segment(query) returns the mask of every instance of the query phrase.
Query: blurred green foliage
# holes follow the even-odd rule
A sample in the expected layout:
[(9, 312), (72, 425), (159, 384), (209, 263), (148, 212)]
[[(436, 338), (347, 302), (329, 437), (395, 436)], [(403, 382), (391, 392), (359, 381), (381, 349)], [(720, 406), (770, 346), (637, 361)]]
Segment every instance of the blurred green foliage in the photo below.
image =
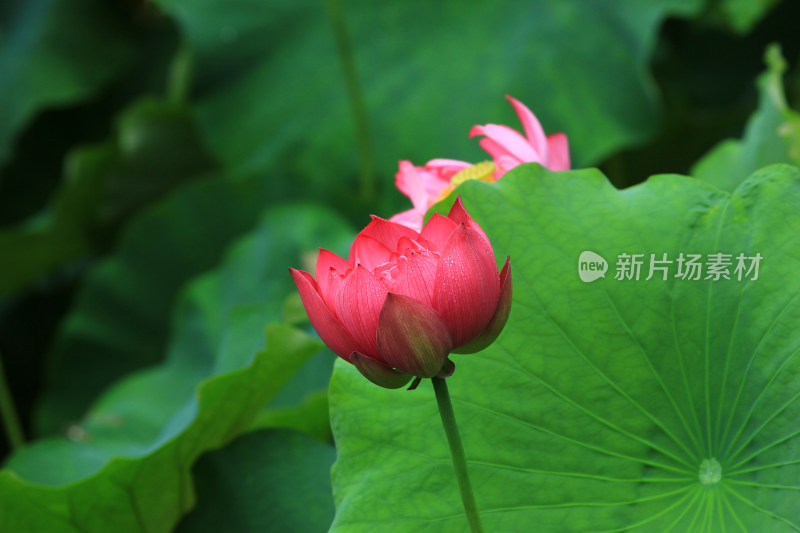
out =
[(765, 59), (768, 64), (768, 71), (759, 77), (760, 101), (758, 110), (748, 122), (742, 140), (726, 140), (717, 145), (692, 168), (691, 174), (710, 183), (721, 189), (731, 192), (751, 173), (764, 166), (773, 163), (783, 163), (800, 165), (800, 114), (787, 107), (782, 81), (782, 76), (786, 68), (786, 63), (777, 46), (771, 46), (765, 55)]
[(9, 259), (0, 284), (0, 295), (24, 288), (53, 269), (87, 253), (94, 246), (100, 246), (116, 233), (123, 222), (130, 214), (189, 179), (214, 170), (217, 166), (201, 145), (186, 105), (146, 99), (135, 103), (123, 111), (118, 121), (116, 136), (110, 141), (74, 149), (65, 162), (64, 185), (52, 200), (52, 207), (29, 225), (0, 233), (0, 255)]
[(94, 95), (127, 65), (132, 55), (132, 44), (123, 22), (117, 19), (106, 4), (92, 0), (9, 0), (0, 7), (2, 47), (0, 51), (0, 107), (3, 111), (3, 119), (0, 123), (0, 164), (5, 163), (11, 155), (15, 138), (31, 118), (43, 108), (71, 103)]
[[(124, 0), (13, 0), (0, 3), (0, 354), (30, 445), (14, 454), (0, 438), (0, 531), (171, 531), (201, 531), (220, 520), (219, 503), (242, 531), (311, 531), (330, 521), (330, 486), (320, 487), (333, 456), (326, 389), (334, 356), (310, 338), (286, 266), (312, 270), (317, 245), (343, 253), (370, 213), (387, 216), (406, 208), (409, 202), (394, 189), (393, 175), (401, 158), (420, 164), (438, 156), (477, 162), (487, 158), (467, 132), (473, 124), (519, 124), (503, 95), (509, 93), (529, 105), (549, 132), (564, 131), (570, 140), (574, 166), (599, 166), (618, 188), (634, 185), (659, 172), (685, 172), (729, 191), (753, 171), (774, 162), (798, 162), (797, 105), (800, 94), (799, 4), (785, 0), (640, 0), (393, 3), (321, 1)], [(356, 130), (330, 16), (341, 12), (366, 110), (376, 196), (364, 195)], [(263, 514), (264, 499), (282, 507), (299, 489), (316, 513)], [(216, 486), (224, 470), (236, 478), (220, 484), (243, 493), (224, 499)], [(276, 494), (272, 479), (297, 481)], [(764, 52), (773, 41), (782, 47), (771, 51), (764, 75)], [(234, 479), (256, 470), (241, 487)], [(282, 448), (293, 454), (283, 463)]]
[(221, 531), (253, 532), (264, 531), (279, 531), (287, 533), (302, 533), (325, 530), (333, 519), (334, 509), (331, 495), (329, 470), (335, 458), (334, 448), (315, 441), (302, 433), (276, 430), (262, 430), (242, 437), (224, 449), (204, 456), (197, 464), (195, 474), (202, 480), (197, 486), (199, 507), (187, 515), (175, 532), (215, 533)]
[[(243, 361), (233, 370), (216, 374), (213, 369), (218, 362), (189, 350), (185, 359), (175, 356), (161, 367), (135, 374), (118, 383), (100, 399), (81, 426), (71, 428), (67, 438), (44, 439), (28, 447), (13, 457), (6, 470), (0, 471), (0, 496), (4, 504), (0, 511), (0, 531), (113, 531), (168, 530), (194, 503), (194, 491), (189, 474), (192, 464), (201, 453), (226, 443), (247, 427), (255, 414), (321, 346), (301, 331), (280, 324), (267, 327), (266, 347), (258, 351), (252, 360)], [(195, 329), (176, 342), (188, 349), (193, 348)], [(188, 309), (186, 313), (201, 314), (201, 309)], [(199, 316), (190, 316), (186, 320), (202, 320)], [(205, 286), (201, 281), (196, 286), (200, 292)]]

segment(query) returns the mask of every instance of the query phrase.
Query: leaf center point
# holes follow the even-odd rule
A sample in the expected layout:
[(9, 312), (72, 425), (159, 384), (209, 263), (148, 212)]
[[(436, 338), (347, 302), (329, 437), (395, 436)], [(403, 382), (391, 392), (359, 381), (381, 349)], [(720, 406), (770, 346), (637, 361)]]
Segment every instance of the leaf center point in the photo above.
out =
[(722, 479), (722, 468), (720, 464), (713, 456), (712, 458), (703, 460), (700, 465), (699, 474), (699, 479), (702, 485), (715, 485)]

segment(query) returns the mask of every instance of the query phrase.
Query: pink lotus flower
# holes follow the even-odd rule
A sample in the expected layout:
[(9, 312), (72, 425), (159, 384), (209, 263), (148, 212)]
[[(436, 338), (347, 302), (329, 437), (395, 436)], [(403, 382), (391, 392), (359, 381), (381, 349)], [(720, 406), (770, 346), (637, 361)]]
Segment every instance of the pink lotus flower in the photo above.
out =
[(409, 161), (400, 161), (398, 171), (396, 175), (396, 187), (406, 196), (410, 199), (414, 207), (410, 210), (399, 213), (390, 218), (390, 221), (405, 225), (419, 232), (426, 212), (436, 202), (438, 198), (443, 197), (443, 191), (452, 191), (451, 182), (452, 178), (461, 171), (470, 167), (470, 163), (460, 161), (444, 159), (435, 159), (430, 161), (423, 167), (416, 167)]
[(435, 214), (419, 233), (405, 226), (376, 217), (356, 236), (347, 261), (324, 249), (320, 249), (316, 269), (316, 280), (307, 272), (290, 269), (311, 323), (322, 339), (336, 354), (356, 366), (363, 375), (376, 384), (388, 388), (402, 387), (412, 378), (445, 377), (452, 374), (454, 366), (448, 358), (450, 352), (471, 353), (484, 349), (496, 339), (506, 323), (510, 309), (512, 287), (509, 258), (499, 274), (491, 245), (483, 230), (470, 218), (459, 197), (447, 217)]
[(525, 132), (525, 136), (507, 126), (491, 124), (473, 127), (469, 137), (484, 135), (479, 144), (494, 158), (492, 162), (483, 162), (476, 165), (460, 161), (444, 159), (433, 159), (423, 167), (416, 167), (409, 161), (400, 161), (396, 179), (396, 187), (413, 202), (413, 208), (393, 216), (389, 219), (420, 232), (425, 214), (430, 207), (445, 197), (463, 182), (472, 179), (492, 182), (501, 177), (509, 170), (524, 162), (537, 162), (553, 171), (570, 170), (570, 159), (567, 136), (560, 132), (547, 137), (535, 115), (523, 104), (510, 96), (506, 95), (516, 111)]
[(570, 170), (570, 159), (567, 136), (561, 132), (546, 137), (542, 127), (535, 115), (523, 104), (510, 96), (505, 95), (516, 111), (524, 130), (525, 137), (515, 130), (503, 125), (489, 124), (483, 126), (475, 125), (470, 132), (470, 137), (485, 136), (480, 141), (481, 147), (492, 155), (497, 168), (495, 172), (495, 178), (500, 178), (509, 170), (522, 163), (531, 162), (537, 162), (554, 171)]

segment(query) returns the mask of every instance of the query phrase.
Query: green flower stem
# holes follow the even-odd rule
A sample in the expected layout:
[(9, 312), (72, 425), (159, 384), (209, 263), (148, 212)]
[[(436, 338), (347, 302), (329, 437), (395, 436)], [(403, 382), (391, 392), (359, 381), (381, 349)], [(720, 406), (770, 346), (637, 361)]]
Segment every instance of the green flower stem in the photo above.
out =
[(365, 103), (358, 78), (354, 57), (343, 12), (341, 0), (326, 0), (326, 4), (328, 15), (333, 31), (343, 71), (357, 136), (361, 167), (360, 171), (361, 177), (360, 190), (362, 198), (367, 204), (371, 204), (375, 198), (375, 184), (372, 151)]
[(446, 382), (443, 378), (433, 377), (432, 380), (440, 413), (449, 445), (463, 504), (470, 527), (471, 533), (482, 533), (483, 529), (474, 496), (468, 473), (465, 454), (455, 418)]
[(22, 429), (15, 408), (8, 384), (6, 380), (1, 357), (0, 358), (0, 418), (2, 418), (4, 428), (12, 450), (16, 450), (20, 448), (24, 445), (24, 439)]

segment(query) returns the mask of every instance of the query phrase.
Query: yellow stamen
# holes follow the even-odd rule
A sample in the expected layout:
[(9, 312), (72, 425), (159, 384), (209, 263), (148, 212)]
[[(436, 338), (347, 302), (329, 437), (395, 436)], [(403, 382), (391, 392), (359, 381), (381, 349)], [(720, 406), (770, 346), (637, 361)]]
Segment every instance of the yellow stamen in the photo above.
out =
[(437, 198), (436, 203), (447, 197), (454, 189), (466, 181), (471, 180), (476, 180), (490, 183), (496, 181), (493, 176), (496, 167), (493, 161), (485, 161), (459, 171), (451, 179), (451, 184), (445, 188)]

